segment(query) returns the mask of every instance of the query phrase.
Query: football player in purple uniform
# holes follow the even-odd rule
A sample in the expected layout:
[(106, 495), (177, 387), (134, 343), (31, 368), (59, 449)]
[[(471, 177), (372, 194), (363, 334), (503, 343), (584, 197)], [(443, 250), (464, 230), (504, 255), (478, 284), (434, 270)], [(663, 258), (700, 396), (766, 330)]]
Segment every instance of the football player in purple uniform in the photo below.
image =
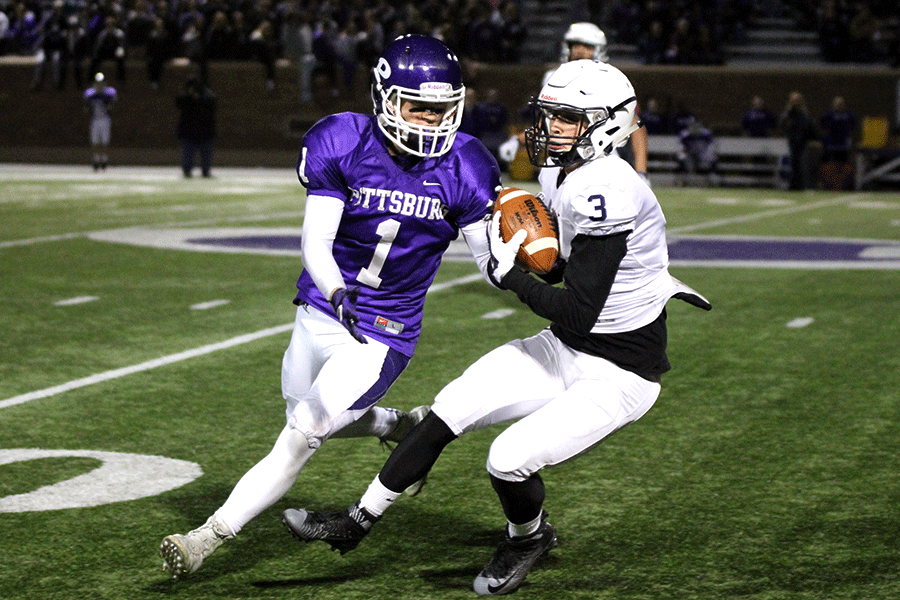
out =
[(462, 117), (465, 92), (458, 59), (442, 42), (430, 37), (409, 34), (390, 42), (375, 65), (373, 87), (374, 115), (346, 113), (324, 117), (306, 133), (296, 171), (307, 192), (302, 238), (303, 271), (298, 281), (296, 324), (282, 365), (282, 390), (286, 403), (287, 422), (271, 452), (242, 477), (224, 504), (200, 527), (188, 533), (166, 536), (159, 547), (164, 567), (176, 578), (193, 573), (218, 547), (288, 492), (311, 455), (330, 437), (373, 436), (396, 442), (428, 411), (424, 406), (409, 413), (375, 406), (410, 361), (420, 334), (426, 293), (449, 244), (461, 233), (486, 277), (490, 255), (485, 224), (500, 186), (500, 167), (478, 139), (457, 131)]
[(290, 509), (283, 514), (284, 523), (301, 541), (323, 540), (341, 552), (352, 551), (408, 484), (425, 477), (445, 446), (462, 434), (502, 422), (515, 421), (492, 442), (486, 466), (507, 520), (504, 539), (490, 562), (475, 579), (473, 589), (481, 595), (503, 595), (517, 590), (535, 561), (556, 544), (557, 530), (547, 522), (543, 506), (545, 491), (539, 471), (580, 455), (622, 427), (640, 418), (653, 406), (661, 390), (661, 375), (670, 369), (666, 354), (666, 302), (674, 296), (709, 310), (709, 302), (669, 274), (664, 215), (652, 190), (630, 165), (611, 151), (626, 142), (635, 128), (636, 93), (626, 76), (610, 65), (590, 60), (577, 60), (560, 65), (533, 102), (536, 122), (525, 134), (531, 163), (543, 169), (539, 178), (546, 203), (557, 215), (561, 258), (549, 281), (564, 282), (563, 288), (538, 280), (513, 265), (522, 237), (520, 232), (504, 243), (499, 234), (499, 212), (491, 222), (491, 279), (513, 292), (538, 315), (550, 320), (550, 327), (529, 338), (512, 341), (486, 354), (438, 394), (429, 414), (401, 441), (359, 502), (342, 511), (318, 512)]
[(105, 85), (103, 73), (97, 72), (94, 85), (85, 91), (83, 97), (86, 108), (90, 115), (90, 140), (92, 151), (92, 163), (94, 171), (108, 168), (108, 149), (111, 137), (111, 124), (110, 107), (117, 99), (117, 91), (112, 87)]

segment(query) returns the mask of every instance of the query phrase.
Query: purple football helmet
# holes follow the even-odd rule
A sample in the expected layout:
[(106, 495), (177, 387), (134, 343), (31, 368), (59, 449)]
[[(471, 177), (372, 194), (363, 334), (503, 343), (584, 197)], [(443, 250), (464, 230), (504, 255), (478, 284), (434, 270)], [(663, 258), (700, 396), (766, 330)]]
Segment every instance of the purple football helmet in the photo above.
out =
[[(452, 51), (439, 40), (424, 35), (406, 35), (397, 38), (386, 47), (373, 70), (374, 78), (372, 89), (374, 109), (380, 129), (396, 146), (415, 156), (430, 157), (440, 156), (448, 151), (452, 145), (463, 115), (465, 93), (459, 61)], [(443, 116), (439, 123), (433, 126), (411, 123), (403, 119), (400, 109), (402, 101), (412, 101), (443, 105)]]

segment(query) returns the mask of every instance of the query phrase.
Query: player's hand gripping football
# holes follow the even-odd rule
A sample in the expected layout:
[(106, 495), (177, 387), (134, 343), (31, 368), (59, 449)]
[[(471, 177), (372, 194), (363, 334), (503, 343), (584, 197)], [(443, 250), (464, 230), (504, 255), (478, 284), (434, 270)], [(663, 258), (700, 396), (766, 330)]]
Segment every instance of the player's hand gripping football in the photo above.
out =
[(492, 281), (497, 287), (504, 289), (501, 283), (502, 278), (513, 268), (518, 251), (528, 234), (523, 228), (517, 231), (507, 243), (503, 241), (500, 231), (501, 212), (495, 212), (489, 225), (489, 242), (491, 257), (488, 268), (488, 273)]
[(339, 288), (333, 292), (330, 302), (338, 318), (342, 324), (349, 332), (354, 339), (363, 344), (367, 343), (366, 339), (361, 333), (357, 325), (359, 318), (356, 309), (356, 304), (360, 289), (355, 287), (348, 290), (347, 288)]

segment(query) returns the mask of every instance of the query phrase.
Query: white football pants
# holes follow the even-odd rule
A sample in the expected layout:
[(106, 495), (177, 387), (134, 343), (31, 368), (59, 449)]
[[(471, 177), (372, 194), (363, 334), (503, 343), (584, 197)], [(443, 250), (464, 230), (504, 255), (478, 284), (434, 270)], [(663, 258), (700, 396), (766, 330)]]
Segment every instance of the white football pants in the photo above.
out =
[(369, 337), (367, 345), (358, 343), (341, 324), (311, 307), (299, 306), (290, 344), (284, 355), (282, 367), (282, 392), (286, 402), (287, 424), (280, 434), (269, 454), (248, 471), (238, 482), (223, 506), (215, 514), (236, 534), (252, 519), (271, 506), (290, 490), (303, 467), (319, 446), (330, 437), (386, 436), (394, 430), (398, 421), (398, 411), (374, 406), (377, 399), (360, 403), (361, 398), (384, 392), (405, 367), (405, 363), (395, 368), (385, 366), (392, 358), (389, 347)]
[(492, 475), (507, 481), (523, 481), (546, 466), (559, 464), (589, 449), (620, 428), (644, 415), (658, 398), (662, 386), (623, 369), (604, 359), (573, 350), (546, 329), (531, 338), (512, 341), (486, 354), (438, 394), (431, 410), (458, 435), (497, 423), (520, 419), (493, 440), (486, 467)]

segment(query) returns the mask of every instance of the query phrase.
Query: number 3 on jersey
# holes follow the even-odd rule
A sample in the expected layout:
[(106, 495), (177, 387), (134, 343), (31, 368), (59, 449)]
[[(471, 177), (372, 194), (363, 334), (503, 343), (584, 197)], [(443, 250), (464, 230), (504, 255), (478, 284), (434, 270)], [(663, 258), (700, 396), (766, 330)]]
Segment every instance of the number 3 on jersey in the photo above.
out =
[(590, 221), (597, 222), (605, 221), (607, 217), (605, 198), (602, 194), (596, 194), (588, 197), (587, 202), (593, 211), (593, 215), (587, 214)]
[(389, 219), (379, 223), (376, 233), (381, 237), (376, 246), (372, 259), (368, 267), (361, 269), (356, 279), (361, 283), (377, 290), (383, 280), (379, 276), (383, 268), (392, 245), (397, 236), (400, 226), (400, 222), (394, 219)]

